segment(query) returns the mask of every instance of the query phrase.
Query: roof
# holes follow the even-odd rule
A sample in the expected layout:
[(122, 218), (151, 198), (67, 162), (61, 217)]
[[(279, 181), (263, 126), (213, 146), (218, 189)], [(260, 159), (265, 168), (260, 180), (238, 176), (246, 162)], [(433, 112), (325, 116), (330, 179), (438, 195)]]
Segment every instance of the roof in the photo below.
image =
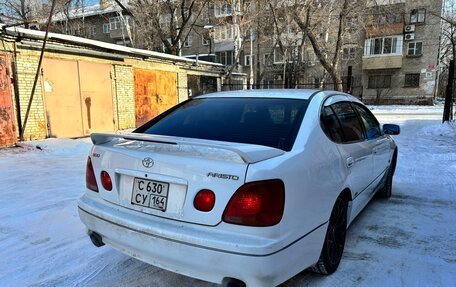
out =
[(231, 91), (212, 93), (196, 97), (194, 98), (217, 98), (242, 97), (275, 98), (301, 99), (308, 99), (317, 92), (323, 92), (319, 90), (307, 89), (269, 89), (267, 90), (245, 90)]
[[(76, 19), (80, 18), (106, 14), (109, 13), (119, 12), (123, 10), (113, 1), (108, 5), (108, 6), (104, 8), (98, 3), (90, 5), (85, 5), (81, 7), (77, 7), (72, 9), (68, 11), (68, 17), (64, 12), (60, 12), (56, 13), (53, 17), (53, 21), (62, 21), (70, 19)], [(128, 5), (128, 0), (120, 0), (121, 3), (126, 6)]]
[[(50, 32), (48, 35), (48, 40), (70, 43), (82, 46), (87, 46), (109, 50), (144, 57), (157, 58), (177, 62), (182, 62), (190, 64), (196, 64), (196, 60), (183, 57), (147, 50), (128, 47), (85, 38), (74, 36)], [(19, 27), (9, 27), (3, 30), (4, 25), (0, 24), (0, 33), (4, 32), (8, 35), (17, 36), (34, 39), (43, 40), (45, 35), (44, 31), (33, 30)], [(218, 67), (224, 67), (224, 65), (222, 64), (198, 60), (198, 63)]]

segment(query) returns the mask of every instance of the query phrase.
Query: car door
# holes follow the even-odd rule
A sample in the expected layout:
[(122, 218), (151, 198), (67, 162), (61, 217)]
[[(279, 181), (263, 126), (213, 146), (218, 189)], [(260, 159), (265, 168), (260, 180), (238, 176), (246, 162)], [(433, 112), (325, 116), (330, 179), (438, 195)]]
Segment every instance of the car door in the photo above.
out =
[(365, 131), (365, 137), (366, 142), (371, 142), (373, 147), (373, 168), (374, 174), (376, 179), (380, 180), (382, 176), (388, 167), (391, 155), (390, 141), (388, 137), (382, 134), (379, 124), (374, 115), (364, 106), (360, 104), (356, 103), (351, 103), (358, 114), (363, 124)]
[(340, 134), (336, 137), (332, 135), (333, 139), (337, 144), (337, 147), (346, 166), (349, 171), (349, 175), (351, 184), (352, 191), (354, 195), (352, 208), (356, 215), (361, 210), (367, 201), (370, 193), (368, 189), (374, 178), (373, 171), (373, 158), (372, 145), (364, 141), (364, 131), (361, 123), (356, 113), (348, 101), (334, 103), (328, 106), (323, 106), (322, 117), (326, 120), (326, 125), (333, 126), (331, 134)]

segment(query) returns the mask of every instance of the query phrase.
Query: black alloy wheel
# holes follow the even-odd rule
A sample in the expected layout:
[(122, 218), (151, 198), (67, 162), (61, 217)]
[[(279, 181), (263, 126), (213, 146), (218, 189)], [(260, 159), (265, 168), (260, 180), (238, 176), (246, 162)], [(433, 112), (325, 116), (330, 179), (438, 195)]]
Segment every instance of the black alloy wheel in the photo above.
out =
[(393, 168), (394, 167), (390, 166), (387, 172), (385, 184), (377, 193), (378, 197), (386, 199), (390, 198), (392, 194), (392, 188), (393, 172)]
[(347, 202), (340, 197), (336, 201), (331, 214), (325, 239), (323, 248), (319, 260), (312, 268), (313, 271), (325, 275), (331, 274), (337, 270), (343, 254), (345, 243), (347, 227)]

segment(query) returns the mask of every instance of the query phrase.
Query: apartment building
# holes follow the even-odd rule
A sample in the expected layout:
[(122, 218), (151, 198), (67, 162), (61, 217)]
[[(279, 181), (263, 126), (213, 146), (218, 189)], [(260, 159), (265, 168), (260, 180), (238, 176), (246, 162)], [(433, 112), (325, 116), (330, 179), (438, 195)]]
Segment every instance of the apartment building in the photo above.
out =
[[(432, 103), (435, 88), (441, 27), (442, 0), (391, 0), (357, 1), (358, 10), (346, 18), (339, 67), (345, 89), (368, 103), (376, 103), (405, 104), (409, 103), (424, 104)], [(254, 0), (245, 0), (223, 1), (210, 1), (182, 42), (180, 52), (182, 56), (195, 59), (214, 61), (226, 65), (226, 73), (244, 73), (249, 75), (254, 88), (274, 88), (289, 87), (335, 89), (335, 83), (323, 68), (312, 47), (291, 16), (294, 4), (284, 5), (275, 11), (277, 23), (273, 21), (272, 7), (267, 6), (269, 2)], [(62, 18), (58, 23), (66, 32), (117, 44), (130, 45), (134, 40), (134, 24), (130, 15), (122, 15), (117, 5), (109, 5), (109, 0), (101, 0), (99, 4), (75, 13), (69, 21)], [(338, 23), (334, 22), (315, 32), (316, 37), (328, 44), (335, 41), (337, 29), (330, 29)], [(225, 80), (224, 84), (227, 89), (246, 88), (236, 86), (231, 82)], [(327, 12), (322, 9), (314, 14), (324, 17)], [(84, 19), (84, 26), (76, 24)], [(347, 86), (350, 78), (351, 87)]]
[[(360, 15), (346, 18), (346, 30), (339, 69), (344, 81), (344, 89), (349, 75), (352, 81), (350, 92), (367, 103), (414, 104), (431, 104), (435, 88), (441, 25), (440, 17), (442, 6), (442, 0), (379, 0), (365, 4)], [(308, 88), (334, 88), (334, 84), (322, 67), (310, 44), (299, 42), (304, 38), (301, 31), (290, 17), (281, 17), (283, 22), (280, 31), (274, 28), (270, 12), (266, 8), (263, 14), (254, 14), (260, 24), (246, 30), (241, 24), (236, 24), (234, 17), (243, 18), (245, 13), (255, 13), (224, 3), (211, 5), (207, 25), (213, 25), (212, 38), (208, 38), (208, 34), (201, 31), (190, 33), (181, 53), (192, 57), (213, 53), (217, 62), (230, 66), (238, 60), (236, 70), (252, 76), (255, 88), (295, 87)], [(327, 31), (318, 36), (326, 37), (328, 42), (335, 36), (333, 31)], [(277, 43), (280, 36), (282, 47)], [(211, 40), (214, 48), (210, 48)]]
[[(107, 0), (100, 0), (98, 3), (73, 7), (71, 9), (59, 11), (53, 18), (52, 31), (59, 33), (72, 35), (105, 42), (126, 46), (132, 46), (135, 40), (134, 23), (132, 16), (128, 13), (122, 12), (122, 9), (115, 2)], [(124, 5), (128, 3), (128, 0), (123, 0)]]
[(395, 13), (390, 13), (390, 19), (373, 12), (367, 23), (362, 63), (363, 75), (362, 79), (363, 87), (363, 97), (369, 101), (395, 103), (409, 103), (428, 104), (432, 103), (435, 88), (441, 29), (441, 22), (440, 18), (442, 6), (442, 0), (408, 0), (404, 1), (396, 0), (393, 4), (383, 1), (384, 5), (389, 7)]

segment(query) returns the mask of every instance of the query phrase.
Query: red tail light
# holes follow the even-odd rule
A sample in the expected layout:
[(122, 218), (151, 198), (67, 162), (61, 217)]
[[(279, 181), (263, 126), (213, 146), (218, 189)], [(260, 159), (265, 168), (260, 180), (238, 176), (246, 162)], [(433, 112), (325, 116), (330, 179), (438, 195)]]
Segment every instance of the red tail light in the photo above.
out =
[(215, 195), (213, 191), (207, 189), (203, 189), (197, 193), (194, 199), (194, 206), (197, 210), (205, 212), (211, 211), (213, 208), (215, 204)]
[(98, 192), (98, 189), (96, 180), (95, 175), (90, 157), (88, 157), (86, 168), (86, 187), (96, 192)]
[(109, 175), (106, 171), (102, 171), (101, 174), (101, 178), (102, 186), (103, 186), (105, 190), (111, 191), (112, 189), (112, 181)]
[(279, 223), (282, 218), (283, 214), (285, 199), (285, 190), (283, 182), (277, 179), (275, 180), (260, 181), (248, 183), (240, 187), (231, 198), (223, 214), (223, 221), (234, 224), (252, 226), (271, 226)]

